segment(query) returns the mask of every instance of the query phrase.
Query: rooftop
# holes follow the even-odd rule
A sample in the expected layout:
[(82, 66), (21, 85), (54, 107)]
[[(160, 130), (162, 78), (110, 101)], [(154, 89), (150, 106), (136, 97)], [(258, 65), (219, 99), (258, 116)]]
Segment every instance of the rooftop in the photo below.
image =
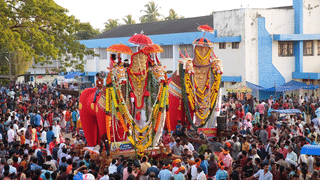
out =
[(144, 23), (129, 25), (125, 25), (119, 26), (103, 33), (91, 39), (115, 38), (116, 37), (129, 37), (135, 34), (135, 33), (139, 34), (142, 30), (145, 35), (151, 35), (168, 34), (177, 33), (194, 32), (198, 32), (197, 27), (200, 25), (208, 25), (212, 27), (213, 27), (213, 15), (209, 15), (207, 16), (195, 17), (191, 18), (187, 18), (174, 20), (155, 22), (148, 23)]

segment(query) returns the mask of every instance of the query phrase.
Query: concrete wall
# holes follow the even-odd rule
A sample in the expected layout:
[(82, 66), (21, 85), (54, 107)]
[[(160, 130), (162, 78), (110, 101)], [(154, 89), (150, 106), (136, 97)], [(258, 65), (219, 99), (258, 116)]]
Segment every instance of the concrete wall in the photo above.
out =
[(318, 0), (304, 0), (303, 13), (303, 30), (304, 34), (319, 34), (320, 32), (320, 1)]
[[(246, 66), (245, 65), (245, 45), (246, 45), (245, 41), (241, 41), (239, 45), (239, 49), (232, 49), (232, 43), (226, 43), (226, 49), (219, 49), (219, 43), (214, 43), (214, 51), (216, 55), (222, 61), (224, 69), (224, 76), (240, 76), (245, 77)], [(245, 9), (237, 9), (239, 10), (222, 11), (214, 13), (214, 29), (217, 30), (217, 37), (241, 36), (243, 39), (245, 31), (244, 29), (245, 25)], [(245, 81), (244, 77), (241, 81)]]
[[(303, 28), (304, 34), (320, 34), (320, 1), (318, 0), (304, 0), (303, 13)], [(317, 45), (317, 41), (313, 42), (314, 51), (313, 56), (303, 56), (303, 72), (315, 72), (319, 73), (320, 71), (320, 63), (319, 61), (320, 57), (318, 54)]]
[[(263, 17), (265, 17), (265, 26), (270, 35), (277, 34), (293, 34), (294, 32), (294, 10), (292, 9), (267, 9), (263, 10), (257, 10), (257, 13)], [(295, 69), (295, 60), (294, 56), (288, 57), (282, 57), (278, 55), (278, 41), (273, 41), (272, 44), (272, 63), (274, 67), (278, 70), (285, 79), (286, 82), (292, 80), (292, 73)]]
[(244, 78), (242, 76), (243, 81), (247, 81), (255, 84), (259, 84), (258, 60), (258, 27), (257, 16), (257, 12), (252, 10), (253, 9), (246, 9), (245, 12), (245, 24), (244, 29), (245, 27), (245, 32), (243, 38), (242, 38), (245, 45), (244, 51), (245, 55), (245, 65), (246, 69)]

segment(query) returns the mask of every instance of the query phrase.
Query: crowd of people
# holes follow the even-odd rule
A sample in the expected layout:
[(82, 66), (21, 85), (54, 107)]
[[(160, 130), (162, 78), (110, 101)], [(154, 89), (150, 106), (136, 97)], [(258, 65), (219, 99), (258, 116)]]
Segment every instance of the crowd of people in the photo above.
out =
[[(95, 156), (89, 151), (82, 150), (87, 145), (81, 130), (81, 123), (78, 110), (78, 98), (62, 94), (54, 89), (53, 85), (45, 84), (38, 84), (19, 83), (0, 87), (0, 179), (36, 180), (72, 180), (92, 179), (109, 180), (152, 180), (156, 179), (165, 180), (200, 180), (213, 179), (220, 180), (257, 179), (261, 180), (310, 179), (320, 179), (320, 157), (300, 153), (301, 148), (305, 145), (318, 145), (320, 141), (319, 121), (320, 115), (320, 103), (319, 98), (312, 94), (299, 97), (293, 95), (277, 98), (271, 97), (263, 101), (253, 98), (246, 100), (238, 100), (236, 96), (224, 96), (220, 114), (226, 117), (225, 136), (221, 137), (207, 137), (203, 134), (198, 134), (191, 130), (188, 123), (179, 121), (173, 132), (164, 131), (160, 145), (168, 148), (171, 152), (159, 157), (154, 156), (132, 157), (108, 157), (103, 145), (99, 148), (100, 156)], [(298, 109), (301, 113), (283, 117), (275, 115), (271, 110)]]

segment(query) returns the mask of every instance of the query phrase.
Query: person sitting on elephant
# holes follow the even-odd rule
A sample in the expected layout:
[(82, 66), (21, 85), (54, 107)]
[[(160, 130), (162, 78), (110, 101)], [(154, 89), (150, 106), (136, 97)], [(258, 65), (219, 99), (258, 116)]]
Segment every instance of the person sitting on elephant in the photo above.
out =
[(103, 80), (100, 76), (100, 73), (97, 73), (96, 76), (97, 77), (96, 84), (96, 89), (97, 87), (96, 93), (95, 93), (93, 102), (96, 102), (96, 98), (99, 92), (103, 87)]

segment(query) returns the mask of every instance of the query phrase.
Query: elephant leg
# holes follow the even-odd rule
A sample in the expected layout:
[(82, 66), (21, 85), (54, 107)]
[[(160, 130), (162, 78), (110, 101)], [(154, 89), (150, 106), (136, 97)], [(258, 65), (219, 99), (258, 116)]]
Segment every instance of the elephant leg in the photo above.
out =
[(99, 130), (98, 128), (99, 132), (98, 139), (100, 145), (100, 140), (102, 135), (106, 134), (106, 115), (104, 111), (105, 110), (99, 109), (101, 108), (97, 107), (98, 108), (97, 115), (96, 113), (97, 117), (98, 126)]
[(89, 114), (84, 111), (80, 111), (81, 121), (83, 129), (87, 142), (88, 146), (94, 146), (97, 144), (98, 140), (98, 124), (96, 119), (97, 118)]

